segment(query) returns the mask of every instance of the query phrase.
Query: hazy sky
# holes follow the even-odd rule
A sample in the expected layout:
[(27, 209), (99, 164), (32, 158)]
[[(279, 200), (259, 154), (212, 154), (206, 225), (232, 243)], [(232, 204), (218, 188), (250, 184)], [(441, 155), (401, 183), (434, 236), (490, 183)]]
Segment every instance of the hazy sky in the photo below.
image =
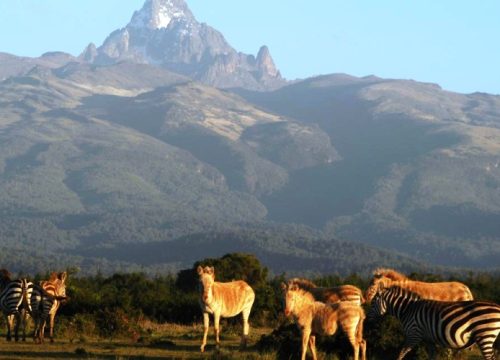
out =
[[(446, 89), (461, 92), (479, 91), (500, 94), (500, 1), (494, 0), (469, 1), (463, 0), (221, 0), (186, 0), (197, 19), (210, 25), (222, 32), (233, 47), (242, 52), (256, 54), (261, 45), (267, 44), (275, 61), (284, 76), (289, 79), (308, 77), (314, 75), (342, 72), (357, 76), (374, 75), (386, 78), (405, 78), (438, 83)], [(142, 6), (144, 0), (0, 0), (0, 51), (25, 56), (38, 56), (47, 51), (64, 51), (78, 55), (90, 41), (100, 45), (110, 32), (127, 24), (134, 11)]]

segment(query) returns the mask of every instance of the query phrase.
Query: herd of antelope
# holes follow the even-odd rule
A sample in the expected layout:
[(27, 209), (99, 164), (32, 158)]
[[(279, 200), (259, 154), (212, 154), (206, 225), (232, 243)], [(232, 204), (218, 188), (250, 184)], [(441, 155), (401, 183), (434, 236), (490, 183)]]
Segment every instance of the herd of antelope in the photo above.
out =
[[(285, 315), (294, 317), (302, 335), (302, 346), (301, 359), (305, 359), (308, 347), (316, 360), (315, 335), (333, 335), (339, 328), (347, 337), (353, 348), (354, 360), (358, 360), (361, 352), (361, 359), (365, 360), (367, 344), (363, 337), (363, 326), (366, 316), (362, 306), (365, 302), (370, 304), (367, 319), (373, 319), (388, 314), (395, 316), (402, 324), (405, 335), (405, 342), (397, 360), (402, 359), (417, 345), (423, 340), (455, 351), (468, 348), (476, 343), (485, 360), (495, 360), (494, 345), (500, 331), (500, 305), (491, 302), (475, 301), (469, 288), (460, 282), (442, 282), (430, 283), (411, 280), (402, 274), (391, 269), (378, 269), (373, 272), (373, 277), (365, 294), (357, 287), (350, 285), (328, 288), (318, 287), (308, 280), (294, 278), (281, 285), (285, 308)], [(245, 347), (249, 331), (248, 319), (256, 294), (245, 281), (221, 282), (215, 281), (215, 267), (197, 267), (199, 276), (199, 300), (204, 320), (204, 332), (201, 351), (205, 349), (209, 324), (209, 314), (213, 314), (216, 340), (216, 345), (220, 346), (219, 335), (219, 321), (221, 317), (232, 317), (241, 313), (243, 317), (243, 331), (241, 343)], [(430, 352), (435, 349), (431, 345)]]

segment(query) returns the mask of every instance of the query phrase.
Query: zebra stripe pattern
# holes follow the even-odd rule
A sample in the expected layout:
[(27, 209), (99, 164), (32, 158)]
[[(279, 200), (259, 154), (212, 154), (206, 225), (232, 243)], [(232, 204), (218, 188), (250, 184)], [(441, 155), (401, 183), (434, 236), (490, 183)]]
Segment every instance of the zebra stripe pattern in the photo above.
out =
[(11, 333), (15, 320), (15, 340), (18, 341), (18, 332), (21, 320), (21, 311), (24, 310), (31, 311), (29, 298), (33, 289), (33, 283), (29, 282), (25, 279), (20, 279), (12, 281), (9, 280), (4, 282), (3, 289), (0, 294), (0, 307), (6, 319), (7, 327), (7, 335), (6, 337), (9, 342), (12, 338)]
[(395, 316), (401, 321), (406, 336), (404, 346), (399, 355), (398, 360), (402, 359), (412, 348), (425, 339), (445, 347), (456, 349), (463, 349), (477, 343), (485, 360), (495, 360), (495, 353), (494, 344), (500, 332), (500, 305), (491, 302), (477, 301), (443, 302), (422, 299), (417, 295), (399, 287), (394, 286), (386, 289), (380, 289), (375, 296), (368, 317), (381, 316), (387, 313)]
[(53, 273), (48, 281), (43, 281), (34, 286), (30, 297), (30, 301), (32, 310), (32, 316), (35, 322), (34, 337), (35, 342), (43, 342), (45, 326), (48, 318), (50, 320), (49, 325), (50, 341), (53, 342), (53, 332), (55, 316), (62, 301), (67, 300), (65, 281), (67, 276), (66, 271), (62, 273)]
[(308, 280), (299, 278), (293, 278), (288, 281), (288, 286), (296, 285), (300, 288), (311, 293), (314, 297), (316, 301), (327, 303), (335, 303), (343, 301), (348, 301), (360, 305), (366, 302), (363, 296), (363, 292), (358, 288), (352, 285), (342, 285), (335, 287), (321, 287), (317, 286), (312, 282)]

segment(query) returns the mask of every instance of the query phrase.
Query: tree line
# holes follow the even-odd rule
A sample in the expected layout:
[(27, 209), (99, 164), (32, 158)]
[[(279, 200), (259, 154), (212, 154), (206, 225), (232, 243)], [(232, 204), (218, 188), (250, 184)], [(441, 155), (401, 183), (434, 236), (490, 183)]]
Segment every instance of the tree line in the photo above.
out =
[[(256, 298), (250, 318), (253, 327), (265, 326), (275, 329), (272, 333), (263, 336), (257, 345), (263, 351), (285, 351), (283, 357), (289, 356), (299, 341), (295, 325), (288, 323), (283, 314), (283, 305), (280, 284), (287, 279), (286, 274), (270, 275), (269, 270), (261, 264), (254, 254), (232, 253), (219, 258), (208, 258), (195, 262), (191, 268), (182, 270), (175, 274), (151, 277), (144, 273), (117, 273), (110, 276), (104, 276), (100, 274), (89, 276), (79, 276), (69, 269), (70, 276), (67, 292), (70, 299), (60, 310), (55, 330), (62, 336), (78, 337), (87, 336), (113, 337), (118, 336), (131, 336), (137, 340), (149, 336), (140, 326), (140, 319), (161, 323), (193, 324), (202, 322), (202, 317), (198, 302), (198, 275), (195, 269), (199, 266), (215, 266), (216, 281), (244, 280), (255, 290)], [(487, 300), (500, 303), (500, 275), (492, 273), (465, 273), (453, 276), (417, 272), (409, 274), (410, 278), (425, 281), (460, 281), (468, 285), (476, 299)], [(365, 326), (366, 334), (372, 354), (380, 353), (385, 354), (398, 351), (402, 338), (400, 326), (392, 319), (386, 319), (380, 323)], [(365, 290), (371, 278), (354, 273), (346, 276), (334, 275), (322, 276), (310, 279), (319, 286), (335, 286), (343, 284), (351, 284)], [(328, 351), (350, 353), (347, 344), (339, 335), (331, 339), (325, 339), (318, 342), (319, 348)], [(240, 326), (238, 317), (225, 320), (229, 325)], [(36, 276), (35, 280), (43, 278), (44, 274)]]

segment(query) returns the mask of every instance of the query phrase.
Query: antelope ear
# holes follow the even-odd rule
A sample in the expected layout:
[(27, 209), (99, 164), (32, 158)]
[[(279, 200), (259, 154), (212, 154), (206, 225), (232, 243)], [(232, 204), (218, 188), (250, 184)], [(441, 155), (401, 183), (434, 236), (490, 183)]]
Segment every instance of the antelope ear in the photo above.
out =
[(63, 272), (58, 275), (60, 276), (58, 276), (60, 280), (64, 283), (67, 278), (67, 273), (65, 272)]
[(197, 272), (199, 275), (203, 274), (203, 268), (202, 266), (198, 266), (197, 268)]

